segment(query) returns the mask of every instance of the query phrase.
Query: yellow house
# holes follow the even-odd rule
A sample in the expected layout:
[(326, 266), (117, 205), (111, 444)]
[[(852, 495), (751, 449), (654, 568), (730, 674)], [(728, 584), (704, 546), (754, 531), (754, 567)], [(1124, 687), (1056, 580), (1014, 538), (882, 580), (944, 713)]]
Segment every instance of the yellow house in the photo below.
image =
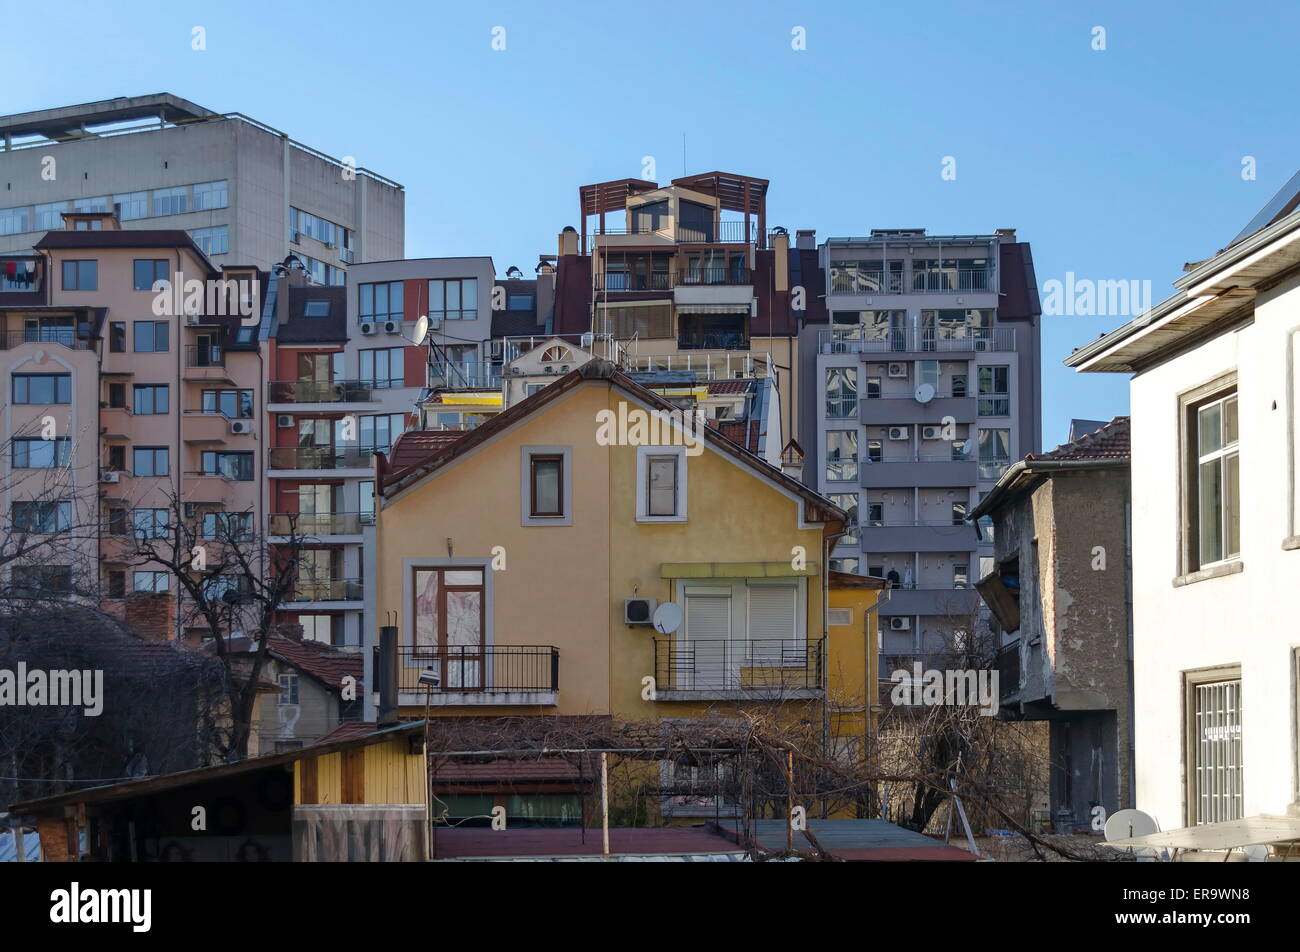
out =
[[(726, 712), (755, 702), (826, 705), (828, 672), (843, 683), (828, 686), (832, 695), (863, 694), (875, 641), (859, 631), (844, 652), (827, 639), (825, 552), (830, 537), (841, 531), (846, 515), (824, 498), (675, 408), (603, 361), (593, 361), (468, 432), (415, 431), (402, 435), (389, 456), (377, 458), (373, 620), (367, 632), (386, 624), (397, 627), (399, 704), (402, 716), (422, 716), (426, 697), (418, 676), (429, 669), (439, 684), (428, 696), (435, 715), (607, 715), (640, 722)], [(834, 595), (856, 609), (852, 625), (863, 625), (876, 589), (867, 586)]]

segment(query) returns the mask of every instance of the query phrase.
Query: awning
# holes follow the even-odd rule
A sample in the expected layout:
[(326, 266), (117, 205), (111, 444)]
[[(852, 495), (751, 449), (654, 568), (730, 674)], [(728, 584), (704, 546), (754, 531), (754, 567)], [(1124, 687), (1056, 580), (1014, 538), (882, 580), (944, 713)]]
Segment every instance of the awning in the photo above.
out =
[(679, 314), (728, 314), (740, 316), (751, 316), (751, 305), (747, 303), (676, 303), (676, 309)]
[(1300, 841), (1300, 817), (1293, 817), (1262, 814), (1237, 820), (1205, 824), (1108, 842), (1104, 845), (1119, 849), (1144, 847), (1159, 849), (1192, 850), (1225, 850), (1293, 841)]
[(819, 576), (819, 563), (809, 562), (801, 569), (793, 568), (789, 561), (780, 562), (730, 563), (661, 563), (661, 578), (669, 579), (791, 577)]

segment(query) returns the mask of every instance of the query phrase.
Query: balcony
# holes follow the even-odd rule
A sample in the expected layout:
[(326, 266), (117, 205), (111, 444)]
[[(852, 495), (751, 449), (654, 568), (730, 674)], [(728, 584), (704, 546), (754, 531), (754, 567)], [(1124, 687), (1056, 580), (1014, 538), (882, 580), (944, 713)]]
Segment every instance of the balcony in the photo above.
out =
[(369, 471), (372, 465), (372, 450), (367, 448), (331, 446), (315, 447), (276, 447), (269, 450), (269, 469), (286, 471), (301, 470), (347, 470), (352, 469)]
[(726, 380), (772, 376), (772, 359), (767, 352), (748, 352), (729, 350), (715, 352), (696, 350), (685, 353), (654, 355), (647, 354), (627, 355), (627, 370), (631, 372), (652, 371), (668, 371), (694, 374), (696, 380)]
[(752, 285), (752, 271), (747, 268), (722, 268), (687, 269), (677, 275), (677, 285), (682, 286)]
[(746, 222), (742, 220), (724, 220), (726, 221), (679, 224), (676, 230), (676, 240), (680, 243), (701, 243), (705, 244), (718, 243), (750, 243), (757, 240), (757, 221)]
[(650, 292), (671, 290), (674, 285), (674, 275), (668, 272), (637, 273), (621, 272), (604, 272), (595, 275), (595, 290), (599, 292)]
[(971, 523), (951, 521), (946, 522), (934, 521), (893, 522), (887, 523), (864, 523), (858, 532), (864, 552), (944, 552), (973, 551), (978, 548), (979, 542), (975, 527)]
[[(882, 612), (887, 616), (929, 616), (968, 617), (980, 603), (978, 594), (973, 587), (958, 588), (951, 585), (932, 585), (924, 584), (911, 587), (892, 587), (888, 603), (882, 606)], [(887, 624), (882, 622), (882, 630), (887, 629)]]
[(71, 327), (45, 327), (43, 328), (29, 328), (17, 330), (0, 331), (0, 350), (11, 350), (28, 343), (43, 344), (56, 344), (72, 350), (92, 350), (92, 341), (77, 336), (76, 329)]
[(425, 703), (426, 689), (418, 680), (422, 671), (432, 668), (440, 684), (428, 692), (428, 703), (434, 707), (465, 706), (555, 705), (558, 699), (559, 681), (559, 649), (553, 646), (490, 645), (486, 646), (443, 646), (424, 649), (399, 648), (397, 678), (400, 704), (417, 705)]
[(215, 345), (199, 345), (186, 345), (184, 349), (185, 368), (225, 367), (225, 353), (222, 347)]
[(310, 538), (331, 536), (360, 535), (362, 523), (360, 513), (277, 513), (270, 516), (270, 534), (274, 536)]
[(978, 464), (978, 480), (983, 481), (997, 481), (1010, 466), (1010, 459), (1001, 459), (985, 460), (981, 459)]
[(863, 295), (898, 294), (903, 293), (903, 276), (901, 271), (893, 271), (862, 269), (837, 271), (833, 267), (832, 272), (831, 294), (859, 294)]
[(878, 459), (860, 465), (860, 483), (865, 488), (890, 488), (895, 487), (946, 488), (970, 486), (976, 482), (977, 463), (972, 459), (951, 454), (941, 455), (899, 453), (886, 455)]
[(501, 385), (501, 365), (484, 362), (456, 363), (443, 361), (431, 361), (428, 370), (428, 386), (432, 388), (455, 389), (498, 389)]
[(350, 602), (363, 600), (364, 595), (362, 579), (298, 579), (286, 601), (294, 603)]
[(272, 381), (268, 383), (267, 400), (269, 404), (319, 404), (372, 402), (376, 399), (372, 394), (373, 385), (371, 381), (342, 380), (338, 381)]
[(831, 329), (819, 331), (819, 351), (823, 354), (874, 354), (889, 353), (898, 354), (1012, 352), (1016, 350), (1015, 327), (997, 327), (992, 329), (982, 328), (969, 328), (967, 333), (957, 334), (949, 331), (939, 332), (914, 328), (897, 328), (881, 331), (871, 328)]
[(954, 396), (950, 393), (936, 396), (927, 403), (920, 403), (912, 393), (903, 393), (864, 398), (859, 401), (859, 411), (861, 422), (888, 425), (928, 425), (941, 426), (945, 417), (950, 417), (958, 424), (975, 423), (977, 406), (975, 397)]
[(654, 638), (656, 700), (771, 700), (816, 698), (824, 695), (824, 642), (799, 639), (727, 639), (701, 640), (669, 636)]
[(911, 291), (921, 293), (954, 292), (991, 292), (996, 290), (996, 270), (983, 268), (973, 269), (940, 268), (936, 269), (912, 270)]

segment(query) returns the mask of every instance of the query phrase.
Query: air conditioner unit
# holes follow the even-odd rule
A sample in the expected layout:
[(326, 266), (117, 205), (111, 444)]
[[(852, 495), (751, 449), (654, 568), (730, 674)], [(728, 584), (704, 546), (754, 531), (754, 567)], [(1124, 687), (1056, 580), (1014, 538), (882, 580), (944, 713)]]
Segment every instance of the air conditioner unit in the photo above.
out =
[(429, 328), (432, 330), (438, 330), (442, 325), (443, 318), (440, 317), (429, 317)]
[(391, 335), (400, 334), (402, 329), (401, 322), (395, 321), (386, 321), (384, 327), (385, 333)]
[(374, 323), (370, 322), (362, 322), (359, 327), (360, 332), (362, 335), (369, 336), (374, 335), (376, 331), (376, 327)]
[(986, 352), (992, 350), (992, 341), (987, 338), (978, 338), (974, 340), (975, 346), (975, 350), (978, 352)]
[(908, 368), (906, 363), (897, 362), (888, 364), (887, 373), (888, 377), (895, 378), (901, 378), (906, 379), (908, 376)]
[(294, 425), (294, 417), (289, 414), (277, 414), (277, 426), (281, 428), (292, 428)]
[(942, 427), (935, 425), (922, 426), (922, 433), (921, 435), (923, 440), (936, 440), (941, 439)]
[(653, 598), (629, 598), (624, 600), (624, 624), (629, 625), (652, 625), (654, 612), (657, 607), (657, 600)]
[(117, 471), (113, 470), (102, 470), (100, 476), (100, 483), (115, 484), (119, 482), (121, 474)]
[(897, 631), (906, 631), (911, 629), (911, 619), (907, 617), (890, 617), (889, 622), (890, 630)]
[(201, 319), (199, 313), (195, 310), (188, 310), (185, 315), (185, 324), (191, 326), (196, 326), (200, 324)]
[(909, 427), (905, 426), (895, 426), (889, 428), (888, 436), (890, 440), (908, 440), (910, 434)]
[(251, 421), (245, 420), (228, 420), (230, 434), (241, 435), (245, 435), (251, 432)]

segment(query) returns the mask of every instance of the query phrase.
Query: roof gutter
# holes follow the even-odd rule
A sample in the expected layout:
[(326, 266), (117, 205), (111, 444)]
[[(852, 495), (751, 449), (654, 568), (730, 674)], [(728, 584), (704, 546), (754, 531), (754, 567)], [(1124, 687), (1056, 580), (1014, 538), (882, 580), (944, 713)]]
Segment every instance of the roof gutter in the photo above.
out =
[(972, 522), (1000, 507), (1004, 499), (1008, 500), (1019, 493), (1018, 483), (1027, 483), (1034, 477), (1059, 472), (1095, 469), (1117, 469), (1130, 467), (1130, 457), (1110, 459), (1059, 460), (1020, 460), (1007, 469), (992, 489), (966, 517), (966, 522)]

